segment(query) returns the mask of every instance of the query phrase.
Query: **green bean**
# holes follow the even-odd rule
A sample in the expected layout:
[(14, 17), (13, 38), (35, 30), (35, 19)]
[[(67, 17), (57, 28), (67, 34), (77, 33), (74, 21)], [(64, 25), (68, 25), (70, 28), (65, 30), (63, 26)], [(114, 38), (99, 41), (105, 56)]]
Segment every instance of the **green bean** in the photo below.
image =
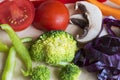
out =
[(14, 48), (15, 47), (11, 47), (9, 51), (9, 53), (7, 57), (6, 61), (2, 75), (2, 80), (12, 80), (12, 77), (15, 66), (16, 60), (16, 52)]
[(0, 25), (3, 31), (4, 29), (8, 34), (16, 51), (17, 51), (18, 55), (24, 63), (27, 69), (27, 71), (22, 70), (22, 71), (24, 74), (24, 76), (26, 76), (30, 75), (32, 68), (32, 63), (31, 58), (27, 49), (22, 42), (19, 37), (11, 27), (12, 26), (10, 26), (7, 24), (2, 24)]
[(30, 37), (24, 37), (26, 38), (21, 38), (21, 41), (24, 43), (31, 42), (32, 40), (32, 38)]
[[(7, 52), (9, 50), (8, 46), (0, 41), (0, 52)], [(32, 38), (30, 37), (24, 37), (26, 38), (22, 38), (21, 40), (24, 44), (25, 43), (32, 41)]]
[(9, 49), (7, 45), (2, 43), (1, 41), (0, 44), (0, 52), (7, 52)]

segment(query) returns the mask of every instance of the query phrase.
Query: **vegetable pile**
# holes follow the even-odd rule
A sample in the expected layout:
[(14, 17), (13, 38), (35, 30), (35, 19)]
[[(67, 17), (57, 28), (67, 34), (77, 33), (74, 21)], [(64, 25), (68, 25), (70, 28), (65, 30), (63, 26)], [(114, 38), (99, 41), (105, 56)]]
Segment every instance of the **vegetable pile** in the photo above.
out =
[[(5, 31), (8, 35), (11, 41), (11, 45), (7, 45), (0, 40), (0, 52), (4, 53), (8, 53), (6, 59), (5, 64), (3, 70), (1, 74), (3, 80), (13, 80), (13, 76), (16, 65), (16, 58), (19, 58), (23, 63), (24, 67), (20, 69), (24, 77), (28, 77), (31, 80), (51, 80), (51, 71), (49, 67), (57, 68), (55, 73), (56, 77), (60, 80), (78, 80), (79, 76), (81, 73), (81, 67), (84, 68), (90, 72), (98, 72), (97, 79), (100, 80), (119, 80), (120, 78), (120, 31), (119, 33), (120, 27), (120, 10), (102, 3), (108, 1), (106, 0), (88, 0), (84, 1), (72, 0), (37, 0), (39, 1), (33, 0), (4, 0), (0, 2), (0, 27), (1, 31)], [(44, 32), (36, 39), (32, 42), (32, 38), (20, 38), (15, 31), (21, 31), (28, 28), (31, 25), (37, 29)], [(74, 25), (71, 28), (77, 27), (83, 30), (83, 34), (80, 30), (81, 35), (78, 33), (73, 36), (73, 35), (67, 32), (68, 25)], [(73, 3), (74, 5), (73, 14), (70, 14), (68, 7), (65, 5), (69, 3)], [(109, 0), (110, 1), (118, 5), (120, 4), (120, 1), (116, 2), (116, 0)], [(118, 32), (114, 32), (114, 28), (118, 30)], [(24, 45), (27, 41), (29, 45)], [(40, 65), (34, 65), (34, 63), (38, 63)], [(108, 15), (112, 15), (109, 18)], [(81, 45), (85, 45), (82, 48)], [(105, 31), (106, 34), (102, 33)]]

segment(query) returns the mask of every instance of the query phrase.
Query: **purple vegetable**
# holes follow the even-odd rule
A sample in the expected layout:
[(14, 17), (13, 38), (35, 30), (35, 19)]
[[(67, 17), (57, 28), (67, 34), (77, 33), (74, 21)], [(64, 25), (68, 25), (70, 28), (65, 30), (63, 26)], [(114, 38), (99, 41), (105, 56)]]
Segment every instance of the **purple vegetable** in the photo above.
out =
[(110, 35), (116, 36), (116, 35), (111, 29), (112, 26), (119, 27), (120, 29), (120, 20), (118, 20), (112, 17), (107, 17), (103, 19), (103, 23), (107, 25), (106, 26), (107, 30)]
[(98, 76), (98, 80), (118, 80), (120, 79), (119, 75), (120, 77), (120, 39), (118, 37), (114, 37), (106, 35), (107, 36), (104, 36), (100, 38), (98, 38), (87, 44), (84, 48), (79, 50), (76, 55), (74, 61), (75, 64), (81, 67), (82, 66), (88, 70), (88, 71), (93, 72), (97, 71), (99, 72)]
[[(90, 42), (77, 52), (74, 59), (74, 63), (80, 67), (83, 67), (87, 69), (88, 71), (93, 72), (98, 72), (98, 80), (120, 80), (120, 38), (116, 36), (116, 35), (111, 29), (111, 27), (112, 25), (120, 27), (120, 21), (118, 20), (107, 18), (105, 18), (103, 22), (105, 25), (106, 23), (107, 32), (108, 30), (108, 35), (103, 36), (99, 38), (98, 37), (92, 41)], [(108, 25), (109, 23), (109, 27)]]

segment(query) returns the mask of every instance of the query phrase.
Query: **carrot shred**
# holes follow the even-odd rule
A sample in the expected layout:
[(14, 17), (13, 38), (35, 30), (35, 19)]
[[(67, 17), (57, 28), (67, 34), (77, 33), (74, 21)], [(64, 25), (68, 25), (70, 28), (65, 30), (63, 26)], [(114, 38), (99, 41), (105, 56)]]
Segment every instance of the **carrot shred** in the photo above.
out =
[(120, 5), (120, 0), (109, 0), (112, 2), (118, 5)]
[[(89, 2), (99, 7), (101, 10), (104, 16), (105, 15), (105, 16), (112, 16), (115, 17), (115, 18), (120, 19), (120, 9), (114, 8), (113, 7), (103, 4), (100, 2), (96, 0), (87, 0)], [(117, 1), (120, 1), (120, 0), (116, 0), (116, 3)], [(114, 0), (115, 1), (115, 0)]]

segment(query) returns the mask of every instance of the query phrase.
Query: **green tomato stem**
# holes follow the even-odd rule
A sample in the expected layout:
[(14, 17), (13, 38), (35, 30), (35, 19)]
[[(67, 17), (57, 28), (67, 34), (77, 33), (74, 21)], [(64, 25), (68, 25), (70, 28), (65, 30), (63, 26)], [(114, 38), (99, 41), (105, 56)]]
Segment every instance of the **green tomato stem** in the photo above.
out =
[(4, 69), (2, 75), (2, 80), (12, 80), (12, 77), (15, 66), (16, 60), (16, 52), (14, 48), (12, 46), (9, 51), (8, 57), (7, 57)]
[(17, 52), (19, 57), (21, 58), (25, 65), (27, 69), (27, 71), (21, 71), (25, 74), (23, 75), (26, 76), (30, 75), (32, 68), (32, 63), (31, 58), (27, 49), (22, 42), (18, 36), (15, 32), (12, 28), (10, 28), (12, 27), (7, 24), (3, 24), (1, 25), (0, 25), (2, 29), (6, 31), (8, 34), (11, 40), (14, 47)]

